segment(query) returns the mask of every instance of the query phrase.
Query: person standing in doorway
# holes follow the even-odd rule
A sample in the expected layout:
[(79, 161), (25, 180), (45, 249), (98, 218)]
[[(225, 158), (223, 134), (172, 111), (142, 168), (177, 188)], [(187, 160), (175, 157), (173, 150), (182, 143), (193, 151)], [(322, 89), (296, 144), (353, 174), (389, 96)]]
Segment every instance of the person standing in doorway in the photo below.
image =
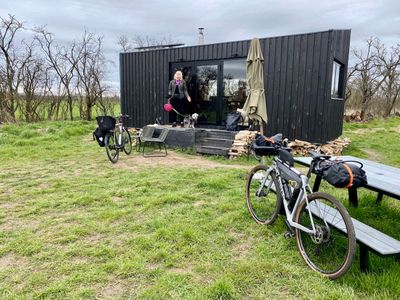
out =
[[(186, 111), (186, 105), (185, 101), (191, 102), (191, 98), (188, 93), (186, 82), (184, 81), (182, 72), (178, 70), (174, 75), (174, 79), (170, 81), (168, 89), (168, 98), (169, 96), (168, 102), (172, 105), (175, 110), (181, 114), (180, 117), (181, 126), (183, 126), (183, 116)], [(173, 126), (176, 126), (177, 116), (176, 112), (172, 110), (172, 120)]]

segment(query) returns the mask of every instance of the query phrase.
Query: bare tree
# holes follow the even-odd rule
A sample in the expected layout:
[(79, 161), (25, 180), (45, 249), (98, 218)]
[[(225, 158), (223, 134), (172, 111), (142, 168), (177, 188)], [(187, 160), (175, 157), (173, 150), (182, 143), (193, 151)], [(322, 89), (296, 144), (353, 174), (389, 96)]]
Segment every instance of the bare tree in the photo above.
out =
[(71, 58), (77, 62), (75, 69), (78, 76), (77, 83), (77, 89), (81, 99), (81, 103), (84, 103), (84, 107), (81, 106), (81, 116), (87, 120), (91, 120), (92, 114), (92, 110), (97, 101), (101, 98), (106, 89), (102, 82), (104, 78), (104, 70), (106, 62), (103, 52), (103, 36), (97, 36), (93, 33), (85, 31), (81, 41), (76, 44), (75, 52), (73, 52)]
[(8, 18), (0, 17), (0, 54), (3, 60), (4, 66), (2, 73), (4, 77), (5, 83), (3, 87), (4, 98), (0, 98), (0, 121), (15, 121), (15, 114), (17, 107), (16, 99), (18, 88), (18, 58), (17, 49), (15, 45), (16, 33), (23, 28), (23, 23), (18, 20), (12, 15), (8, 15)]
[(33, 40), (30, 44), (25, 44), (25, 48), (24, 50), (25, 56), (21, 65), (21, 85), (23, 92), (23, 98), (20, 99), (19, 106), (22, 113), (24, 115), (27, 122), (37, 121), (41, 119), (38, 113), (38, 108), (42, 103), (47, 95), (48, 89), (48, 68), (46, 68), (44, 59), (36, 52), (37, 46)]
[(119, 36), (117, 44), (120, 46), (121, 52), (130, 52), (134, 50), (134, 46), (129, 42), (129, 38), (125, 35)]
[(120, 47), (121, 52), (128, 52), (136, 50), (134, 49), (136, 48), (154, 46), (159, 46), (172, 44), (179, 43), (179, 42), (174, 40), (171, 36), (167, 37), (159, 38), (148, 36), (136, 35), (132, 38), (130, 39), (125, 35), (123, 35), (118, 38), (118, 42), (117, 43)]
[[(45, 27), (40, 27), (35, 30), (37, 33), (36, 38), (45, 54), (47, 62), (54, 71), (59, 81), (58, 91), (57, 95), (54, 99), (56, 100), (56, 114), (57, 116), (60, 108), (61, 100), (66, 97), (68, 106), (69, 118), (73, 121), (73, 110), (74, 88), (73, 84), (74, 74), (78, 60), (74, 57), (76, 44), (72, 43), (71, 47), (68, 49), (58, 46), (55, 42), (53, 34), (48, 32)], [(49, 112), (49, 119), (53, 115)]]
[(385, 47), (380, 48), (378, 52), (378, 60), (379, 64), (378, 66), (381, 70), (380, 72), (384, 74), (384, 80), (382, 85), (382, 89), (383, 95), (385, 102), (383, 106), (383, 117), (388, 117), (393, 109), (395, 105), (399, 95), (400, 91), (400, 46), (399, 43), (396, 47), (392, 47), (390, 52), (388, 53)]
[(384, 51), (385, 46), (382, 44), (378, 38), (371, 38), (367, 40), (367, 48), (365, 53), (361, 50), (353, 50), (353, 53), (356, 59), (356, 64), (354, 67), (354, 73), (360, 77), (359, 84), (359, 89), (361, 96), (361, 117), (362, 121), (365, 117), (365, 114), (369, 107), (371, 100), (386, 79), (387, 73), (383, 72), (379, 65), (378, 57), (379, 53)]

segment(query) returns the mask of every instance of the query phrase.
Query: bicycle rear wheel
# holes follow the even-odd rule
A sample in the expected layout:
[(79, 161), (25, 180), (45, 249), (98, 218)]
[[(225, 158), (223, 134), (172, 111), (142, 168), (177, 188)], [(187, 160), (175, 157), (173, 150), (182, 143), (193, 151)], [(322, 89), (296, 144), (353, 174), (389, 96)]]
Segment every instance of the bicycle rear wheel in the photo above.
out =
[(276, 193), (276, 188), (278, 185), (275, 172), (274, 170), (268, 172), (268, 167), (262, 165), (258, 165), (251, 170), (246, 183), (246, 199), (248, 210), (255, 221), (260, 224), (272, 224), (276, 219), (282, 207), (282, 199), (280, 193)]
[(131, 137), (129, 132), (125, 127), (123, 130), (122, 137), (124, 141), (123, 144), (124, 144), (123, 151), (124, 151), (126, 155), (130, 155), (132, 151), (132, 142)]
[(118, 161), (119, 157), (119, 150), (117, 146), (116, 145), (116, 138), (114, 133), (112, 131), (111, 133), (107, 133), (105, 137), (105, 146), (108, 158), (112, 163), (116, 163)]
[[(306, 201), (301, 202), (294, 217), (296, 222), (307, 228), (312, 229), (312, 222), (314, 223), (316, 230), (316, 234), (309, 234), (301, 230), (296, 228), (296, 242), (301, 255), (309, 267), (316, 271), (321, 273), (331, 279), (335, 279), (345, 274), (351, 266), (354, 258), (356, 247), (356, 241), (354, 227), (351, 218), (346, 209), (336, 198), (331, 195), (319, 192), (308, 195), (308, 206)], [(312, 212), (312, 221), (310, 217), (309, 210)]]

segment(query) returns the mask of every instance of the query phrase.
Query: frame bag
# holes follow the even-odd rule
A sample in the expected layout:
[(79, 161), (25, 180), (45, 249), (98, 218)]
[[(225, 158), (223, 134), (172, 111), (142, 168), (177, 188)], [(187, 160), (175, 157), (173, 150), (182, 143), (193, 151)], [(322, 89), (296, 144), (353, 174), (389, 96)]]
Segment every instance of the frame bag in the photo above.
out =
[(338, 188), (348, 188), (352, 187), (356, 188), (361, 187), (367, 184), (367, 177), (365, 172), (363, 169), (363, 163), (356, 161), (327, 160), (323, 160), (318, 162), (315, 168), (315, 173), (320, 176), (329, 183), (334, 186)]

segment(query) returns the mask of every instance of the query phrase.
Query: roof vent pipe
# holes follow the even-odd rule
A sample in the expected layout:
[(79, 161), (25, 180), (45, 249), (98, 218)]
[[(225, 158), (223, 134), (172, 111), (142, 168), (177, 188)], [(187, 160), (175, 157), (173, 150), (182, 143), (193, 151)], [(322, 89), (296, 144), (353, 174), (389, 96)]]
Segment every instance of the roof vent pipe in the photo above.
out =
[(204, 28), (200, 27), (199, 29), (198, 27), (199, 32), (199, 36), (198, 43), (199, 45), (203, 45), (204, 43)]

